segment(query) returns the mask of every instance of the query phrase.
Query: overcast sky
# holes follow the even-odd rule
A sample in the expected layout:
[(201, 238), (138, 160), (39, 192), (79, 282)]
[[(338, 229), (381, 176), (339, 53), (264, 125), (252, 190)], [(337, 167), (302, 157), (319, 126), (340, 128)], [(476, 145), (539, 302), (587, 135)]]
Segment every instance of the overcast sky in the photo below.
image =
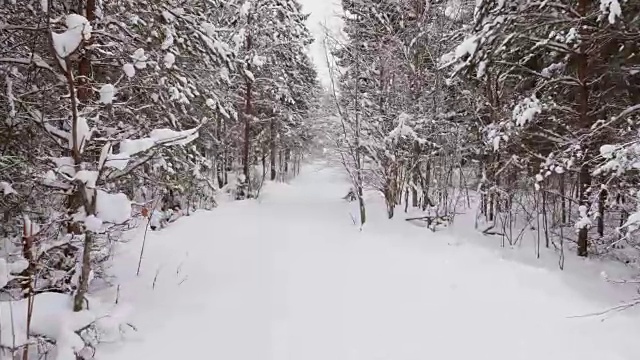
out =
[(340, 0), (299, 0), (303, 7), (303, 11), (310, 14), (307, 24), (314, 36), (316, 40), (311, 49), (311, 54), (317, 67), (320, 79), (323, 85), (327, 87), (329, 86), (328, 70), (326, 64), (324, 49), (322, 45), (323, 37), (323, 28), (321, 24), (326, 21), (329, 28), (334, 32), (339, 25), (339, 22), (336, 16), (340, 11)]

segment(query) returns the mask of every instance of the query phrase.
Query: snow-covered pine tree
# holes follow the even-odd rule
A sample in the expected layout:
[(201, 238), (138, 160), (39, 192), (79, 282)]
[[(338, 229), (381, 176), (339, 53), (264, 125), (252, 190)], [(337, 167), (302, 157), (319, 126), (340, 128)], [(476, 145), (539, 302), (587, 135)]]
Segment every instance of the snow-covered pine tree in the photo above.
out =
[[(629, 3), (604, 2), (599, 7), (587, 1), (551, 3), (537, 2), (482, 1), (475, 9), (475, 26), (471, 32), (442, 62), (453, 67), (454, 73), (463, 73), (480, 79), (482, 92), (489, 108), (490, 119), (483, 130), (494, 150), (492, 157), (501, 163), (488, 178), (496, 185), (501, 181), (495, 173), (502, 167), (527, 167), (530, 175), (535, 175), (536, 188), (543, 189), (543, 207), (551, 187), (559, 187), (560, 196), (566, 197), (563, 183), (576, 181), (578, 190), (575, 201), (587, 211), (581, 211), (576, 222), (578, 228), (578, 254), (585, 257), (588, 252), (588, 228), (591, 223), (584, 215), (599, 219), (599, 233), (602, 237), (605, 205), (610, 197), (602, 179), (593, 176), (594, 162), (599, 158), (599, 149), (612, 136), (620, 136), (611, 131), (609, 120), (637, 102), (631, 73), (628, 66), (638, 61), (633, 42), (637, 5)], [(563, 199), (563, 222), (566, 211)]]
[[(258, 158), (266, 159), (269, 153), (271, 178), (275, 178), (277, 153), (285, 158), (280, 161), (285, 164), (289, 161), (291, 149), (285, 148), (278, 152), (278, 139), (283, 133), (283, 123), (289, 121), (292, 129), (301, 127), (300, 116), (304, 115), (305, 107), (313, 97), (314, 92), (304, 91), (314, 89), (317, 77), (304, 49), (313, 41), (305, 24), (306, 16), (301, 13), (301, 8), (296, 0), (279, 0), (257, 1), (238, 1), (236, 17), (239, 30), (235, 40), (239, 61), (239, 75), (232, 78), (237, 94), (236, 104), (241, 103), (242, 132), (243, 136), (241, 156), (244, 181), (249, 190), (249, 195), (258, 185), (258, 179), (252, 179), (252, 166)], [(295, 107), (302, 107), (303, 111), (296, 111)]]

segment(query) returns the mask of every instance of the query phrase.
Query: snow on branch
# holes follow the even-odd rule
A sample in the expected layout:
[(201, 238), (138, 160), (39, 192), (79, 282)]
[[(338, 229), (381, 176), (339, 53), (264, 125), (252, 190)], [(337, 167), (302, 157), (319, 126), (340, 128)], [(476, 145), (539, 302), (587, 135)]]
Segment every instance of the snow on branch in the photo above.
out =
[(67, 30), (61, 33), (52, 32), (51, 36), (53, 45), (55, 51), (61, 66), (66, 72), (67, 66), (64, 60), (78, 49), (83, 41), (89, 40), (91, 36), (92, 27), (89, 22), (84, 16), (76, 14), (68, 14), (65, 19)]
[(200, 126), (189, 130), (179, 131), (168, 129), (157, 129), (152, 131), (148, 137), (134, 140), (126, 139), (120, 142), (120, 150), (118, 154), (110, 154), (106, 156), (105, 166), (120, 170), (124, 170), (128, 164), (130, 159), (137, 154), (147, 151), (157, 146), (186, 145), (197, 138)]

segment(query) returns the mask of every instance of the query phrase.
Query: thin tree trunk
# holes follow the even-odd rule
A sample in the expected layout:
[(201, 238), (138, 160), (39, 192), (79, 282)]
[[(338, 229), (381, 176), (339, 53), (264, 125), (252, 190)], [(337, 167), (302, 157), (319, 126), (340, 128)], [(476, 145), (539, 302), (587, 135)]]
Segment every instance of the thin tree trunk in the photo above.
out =
[(565, 185), (565, 175), (563, 172), (560, 177), (560, 189), (559, 189), (561, 196), (561, 217), (562, 223), (564, 226), (567, 222), (566, 204)]
[(547, 195), (546, 190), (544, 187), (539, 191), (541, 191), (542, 197), (542, 201), (543, 223), (544, 227), (545, 243), (545, 247), (548, 248), (550, 247), (550, 244), (548, 228), (547, 207)]
[(289, 169), (289, 165), (291, 158), (291, 150), (288, 148), (286, 148), (285, 151), (285, 158), (284, 167), (285, 177), (287, 173), (288, 174)]
[[(579, 179), (580, 177), (580, 192), (579, 197), (580, 205), (588, 208), (588, 194), (587, 192), (590, 186), (591, 182), (591, 178), (589, 168), (587, 164), (583, 164), (581, 167), (580, 174)], [(588, 254), (588, 229), (585, 225), (579, 229), (578, 234), (578, 256), (586, 257)]]
[(216, 126), (216, 131), (217, 143), (215, 155), (216, 157), (216, 176), (218, 183), (219, 188), (222, 188), (224, 185), (224, 178), (223, 173), (225, 169), (224, 142), (222, 138), (222, 125), (223, 119), (219, 117)]
[(431, 175), (431, 161), (429, 158), (426, 162), (426, 166), (425, 173), (423, 189), (423, 205), (422, 210), (424, 211), (427, 207), (428, 206), (432, 206), (431, 199), (430, 201), (429, 195)]
[[(76, 85), (74, 80), (72, 63), (70, 59), (65, 59), (67, 65), (65, 72), (69, 93), (69, 98), (71, 103), (72, 123), (72, 148), (71, 152), (75, 167), (79, 168), (82, 163), (82, 158), (83, 138), (78, 143), (78, 126), (80, 119), (78, 107), (80, 102), (87, 102), (90, 95), (89, 83), (91, 63), (90, 54), (85, 47), (85, 52), (78, 65), (78, 72), (81, 78), (80, 87), (76, 92)], [(91, 260), (90, 253), (92, 245), (92, 233), (82, 229), (81, 225), (76, 223), (74, 226), (79, 233), (84, 233), (85, 237), (80, 278), (73, 301), (74, 305), (73, 310), (77, 312), (82, 310), (85, 297), (88, 290), (88, 285), (91, 268)], [(85, 211), (87, 215), (95, 215), (95, 189), (88, 189), (84, 186), (78, 186), (69, 199), (68, 206), (70, 211), (76, 211), (80, 205), (84, 205)], [(95, 0), (87, 0), (85, 9), (86, 17), (89, 21), (95, 20)]]
[(80, 278), (79, 284), (74, 299), (74, 304), (73, 309), (75, 312), (82, 311), (84, 303), (86, 293), (88, 289), (88, 281), (91, 270), (91, 259), (90, 254), (92, 243), (92, 233), (86, 230), (84, 245)]
[[(34, 275), (35, 265), (33, 255), (34, 255), (33, 246), (34, 234), (33, 223), (30, 221), (26, 221), (28, 219), (25, 215), (25, 222), (23, 229), (23, 244), (22, 255), (28, 262), (28, 266), (24, 274), (26, 278), (22, 287), (27, 298), (26, 331), (27, 340), (31, 332), (31, 325), (34, 303), (34, 280), (35, 282)], [(29, 346), (24, 346), (22, 359), (29, 359)]]
[[(90, 49), (91, 39), (86, 41), (79, 63), (78, 70), (79, 75), (78, 82), (78, 98), (82, 101), (88, 100), (93, 92), (89, 81), (91, 73), (91, 59), (92, 53)], [(95, 14), (96, 4), (95, 0), (86, 0), (86, 19), (92, 24), (96, 18)], [(81, 0), (80, 4), (82, 4)]]
[[(247, 185), (247, 191), (249, 191), (250, 185), (250, 163), (249, 159), (250, 155), (250, 144), (252, 104), (252, 93), (253, 83), (249, 78), (245, 78), (245, 88), (246, 86), (245, 97), (244, 122), (244, 133), (243, 156), (243, 171)], [(251, 31), (248, 31), (246, 37), (246, 47), (247, 51), (251, 51), (252, 47), (252, 40)], [(251, 25), (251, 15), (247, 15), (249, 29)], [(247, 62), (247, 70), (251, 71), (251, 64)]]
[(276, 179), (277, 172), (276, 171), (276, 150), (277, 152), (276, 143), (276, 130), (275, 117), (270, 120), (270, 180), (273, 181)]
[[(577, 97), (579, 121), (583, 129), (588, 129), (591, 125), (591, 121), (589, 113), (589, 109), (590, 93), (588, 85), (589, 68), (588, 48), (586, 43), (581, 43), (578, 49), (577, 59), (577, 78), (579, 85)], [(582, 161), (582, 164), (580, 169), (579, 200), (581, 206), (589, 207), (588, 190), (591, 184), (591, 179), (589, 165), (588, 150), (585, 157)], [(587, 227), (583, 227), (579, 229), (578, 238), (578, 255), (585, 257), (588, 255), (588, 231)], [(577, 12), (582, 16), (586, 16), (589, 10), (590, 4), (590, 0), (578, 0)], [(589, 36), (588, 31), (586, 26), (582, 26), (579, 31), (580, 35), (585, 37)]]
[(598, 215), (597, 230), (600, 237), (604, 237), (604, 225), (605, 209), (605, 205), (607, 198), (607, 190), (605, 189), (601, 189), (598, 199)]

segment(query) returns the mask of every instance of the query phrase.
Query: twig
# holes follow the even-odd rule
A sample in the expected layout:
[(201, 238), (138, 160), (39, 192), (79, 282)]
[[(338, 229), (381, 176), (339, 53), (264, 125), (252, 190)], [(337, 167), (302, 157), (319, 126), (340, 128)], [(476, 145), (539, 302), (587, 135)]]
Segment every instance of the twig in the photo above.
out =
[(631, 302), (615, 306), (608, 309), (597, 312), (596, 312), (580, 315), (569, 316), (568, 318), (583, 318), (588, 317), (599, 316), (607, 314), (611, 312), (620, 312), (628, 309), (638, 305), (640, 304), (640, 298), (637, 298)]
[(154, 279), (152, 285), (152, 289), (155, 289), (156, 284), (161, 268), (158, 268), (154, 277)]
[(151, 210), (148, 215), (149, 216), (145, 229), (143, 240), (143, 242), (140, 253), (136, 276), (139, 276), (141, 267), (141, 264), (144, 252), (146, 241), (148, 230), (150, 226), (152, 212), (155, 211), (156, 208), (160, 199), (158, 197), (155, 202)]

